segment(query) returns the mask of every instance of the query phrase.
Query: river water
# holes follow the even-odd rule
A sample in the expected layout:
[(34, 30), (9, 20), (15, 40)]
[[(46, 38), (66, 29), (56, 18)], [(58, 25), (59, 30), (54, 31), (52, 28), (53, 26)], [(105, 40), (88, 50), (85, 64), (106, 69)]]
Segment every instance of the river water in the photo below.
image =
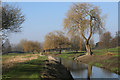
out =
[(109, 71), (108, 70), (93, 66), (81, 63), (77, 63), (76, 61), (67, 59), (60, 58), (56, 58), (59, 62), (65, 66), (70, 72), (72, 76), (75, 80), (77, 79), (78, 80), (83, 80), (80, 78), (87, 78), (87, 80), (89, 79), (90, 80), (92, 78), (118, 78), (116, 79), (112, 79), (114, 80), (118, 80), (119, 77), (120, 79), (120, 75), (119, 75), (115, 73), (113, 73)]

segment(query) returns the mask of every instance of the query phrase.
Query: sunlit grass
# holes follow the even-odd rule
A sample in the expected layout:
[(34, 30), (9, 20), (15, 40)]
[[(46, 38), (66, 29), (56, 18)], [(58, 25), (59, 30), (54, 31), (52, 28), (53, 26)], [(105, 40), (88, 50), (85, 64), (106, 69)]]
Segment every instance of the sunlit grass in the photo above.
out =
[(85, 54), (83, 50), (82, 52), (61, 52), (63, 53), (57, 56), (58, 57), (64, 58), (73, 59), (74, 57), (78, 57), (77, 56)]
[(104, 66), (103, 65), (99, 63), (95, 63), (95, 66), (100, 67)]
[(105, 53), (110, 52), (114, 53), (113, 57), (114, 56), (119, 56), (119, 52), (118, 54), (119, 51), (117, 50), (120, 50), (120, 47), (116, 47), (116, 48), (103, 49), (97, 50), (92, 50), (94, 54), (99, 55), (104, 55)]
[[(29, 60), (28, 61), (15, 63), (15, 65), (8, 69), (5, 69), (3, 72), (3, 76), (2, 74), (3, 78), (40, 78), (40, 75), (42, 74), (40, 74), (43, 70), (44, 65), (45, 67), (45, 60), (48, 58), (45, 56), (38, 56), (38, 58), (37, 59)], [(28, 58), (33, 55), (27, 56), (25, 55), (27, 54), (23, 54), (21, 55), (25, 57), (23, 58)], [(4, 55), (4, 58), (2, 59), (4, 59), (9, 56), (10, 57), (12, 56), (6, 55), (8, 56)], [(18, 56), (19, 55), (14, 55), (14, 57)]]

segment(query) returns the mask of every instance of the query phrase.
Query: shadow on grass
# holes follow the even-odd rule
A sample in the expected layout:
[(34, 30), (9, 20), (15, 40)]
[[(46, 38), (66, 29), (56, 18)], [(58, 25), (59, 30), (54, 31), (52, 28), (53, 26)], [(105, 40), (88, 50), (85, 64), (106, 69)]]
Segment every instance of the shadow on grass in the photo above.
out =
[(45, 60), (42, 60), (37, 59), (33, 60), (21, 63), (17, 63), (16, 65), (11, 68), (7, 69), (3, 71), (3, 78), (40, 78), (40, 75), (43, 70), (43, 68), (45, 64)]
[(68, 52), (65, 54), (76, 54), (87, 53), (84, 51), (80, 52)]
[(66, 69), (63, 65), (62, 66), (60, 62), (54, 61), (53, 62), (55, 63), (50, 63), (46, 64), (47, 68), (46, 66), (47, 71), (46, 69), (46, 75), (47, 75), (51, 76), (57, 80), (73, 80), (72, 75), (71, 77), (70, 73), (67, 69), (67, 67)]

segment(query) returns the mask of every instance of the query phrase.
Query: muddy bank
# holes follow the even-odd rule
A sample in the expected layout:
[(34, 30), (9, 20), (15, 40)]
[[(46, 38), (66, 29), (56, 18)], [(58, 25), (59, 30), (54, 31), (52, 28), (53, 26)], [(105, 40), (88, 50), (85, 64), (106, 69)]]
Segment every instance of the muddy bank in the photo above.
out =
[(74, 80), (71, 75), (69, 71), (66, 69), (68, 68), (66, 68), (61, 64), (57, 61), (55, 60), (46, 60), (46, 64), (44, 68), (44, 72), (42, 74), (41, 78), (43, 79), (56, 80)]
[(82, 62), (83, 63), (92, 65), (106, 69), (116, 73), (120, 75), (120, 71), (118, 67), (120, 62), (118, 59), (118, 57), (110, 55), (91, 55), (93, 56), (86, 55), (82, 55), (84, 56), (80, 56), (74, 59), (78, 62)]

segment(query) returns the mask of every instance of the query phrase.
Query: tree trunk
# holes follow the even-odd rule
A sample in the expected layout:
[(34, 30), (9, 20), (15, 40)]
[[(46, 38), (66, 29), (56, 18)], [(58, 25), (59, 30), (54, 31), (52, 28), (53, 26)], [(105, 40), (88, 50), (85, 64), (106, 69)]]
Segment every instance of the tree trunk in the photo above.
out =
[(85, 54), (88, 55), (92, 55), (91, 49), (90, 45), (88, 41), (86, 41), (86, 45), (85, 43), (87, 53)]
[(79, 50), (76, 50), (76, 54), (78, 51)]
[(59, 54), (61, 54), (61, 48), (59, 51)]
[(59, 45), (60, 51), (59, 49), (59, 54), (61, 54), (61, 45)]

